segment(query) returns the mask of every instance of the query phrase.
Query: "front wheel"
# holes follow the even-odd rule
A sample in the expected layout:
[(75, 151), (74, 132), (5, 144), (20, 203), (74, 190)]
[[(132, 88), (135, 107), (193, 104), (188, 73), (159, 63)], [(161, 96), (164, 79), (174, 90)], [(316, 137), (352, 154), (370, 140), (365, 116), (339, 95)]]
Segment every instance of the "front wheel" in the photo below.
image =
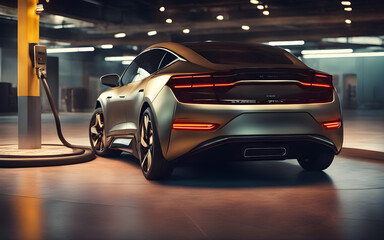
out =
[(304, 152), (300, 154), (298, 158), (298, 162), (302, 168), (308, 171), (321, 171), (326, 169), (330, 166), (333, 161), (334, 157), (335, 154), (333, 150), (329, 148), (321, 146), (322, 147), (313, 148)]
[(173, 169), (170, 163), (166, 160), (164, 158), (162, 154), (161, 147), (155, 125), (153, 114), (149, 107), (143, 113), (140, 121), (139, 144), (139, 155), (141, 168), (144, 175), (146, 179), (150, 180), (154, 180), (163, 179), (170, 176)]
[(92, 149), (97, 155), (105, 157), (115, 157), (120, 155), (121, 151), (117, 150), (109, 149), (106, 145), (106, 140), (104, 124), (104, 117), (103, 112), (101, 108), (97, 108), (92, 115), (89, 127), (89, 134), (90, 142)]

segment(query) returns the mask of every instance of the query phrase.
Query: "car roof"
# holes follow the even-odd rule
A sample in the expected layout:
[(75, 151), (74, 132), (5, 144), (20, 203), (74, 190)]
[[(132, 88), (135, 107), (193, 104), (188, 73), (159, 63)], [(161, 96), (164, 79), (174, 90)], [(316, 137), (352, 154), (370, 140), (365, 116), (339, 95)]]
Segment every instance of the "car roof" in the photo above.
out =
[[(229, 42), (212, 41), (208, 42), (192, 42), (180, 43), (168, 42), (158, 43), (150, 46), (143, 51), (156, 48), (164, 48), (169, 50), (175, 53), (189, 61), (194, 63), (200, 65), (208, 67), (215, 69), (220, 69), (222, 64), (217, 64), (213, 63), (202, 56), (190, 48), (191, 47), (193, 48), (197, 46), (201, 48), (204, 47), (210, 48), (209, 47), (219, 46), (223, 47), (230, 48), (234, 46), (234, 44), (245, 47), (250, 46), (254, 48), (267, 49), (273, 51), (287, 52), (282, 49), (278, 47), (266, 45), (265, 44), (253, 43)], [(288, 57), (291, 59), (293, 63), (290, 67), (298, 68), (308, 68), (307, 66), (294, 56), (289, 53), (287, 54), (292, 56)]]

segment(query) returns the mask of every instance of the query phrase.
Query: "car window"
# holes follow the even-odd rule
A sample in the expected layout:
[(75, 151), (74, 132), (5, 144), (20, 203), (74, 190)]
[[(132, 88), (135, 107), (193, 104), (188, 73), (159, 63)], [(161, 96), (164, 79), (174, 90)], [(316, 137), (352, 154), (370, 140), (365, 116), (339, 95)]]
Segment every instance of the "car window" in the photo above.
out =
[(167, 52), (163, 50), (159, 49), (154, 49), (145, 52), (139, 55), (128, 67), (121, 79), (121, 85), (125, 85), (132, 82), (136, 82), (141, 80), (147, 77), (151, 74), (157, 71), (161, 61)]
[(141, 80), (149, 76), (150, 74), (144, 69), (139, 67), (137, 71), (137, 73), (135, 77), (133, 78), (132, 82), (140, 81)]
[(121, 85), (125, 85), (133, 81), (133, 80), (137, 74), (138, 70), (138, 66), (135, 59), (127, 68), (124, 74), (121, 79)]
[[(163, 57), (166, 53), (166, 51), (159, 49), (154, 49), (143, 53), (137, 58), (137, 62), (139, 67), (146, 71), (149, 75), (157, 71), (161, 60), (163, 59)], [(145, 72), (144, 75), (146, 75)]]
[(158, 69), (162, 69), (163, 68), (169, 64), (177, 58), (174, 54), (167, 52), (163, 58), (160, 64)]
[(208, 42), (203, 43), (189, 43), (183, 44), (190, 48), (206, 59), (213, 63), (222, 64), (294, 64), (291, 60), (283, 50), (278, 48), (266, 45), (242, 44), (236, 44), (217, 42)]

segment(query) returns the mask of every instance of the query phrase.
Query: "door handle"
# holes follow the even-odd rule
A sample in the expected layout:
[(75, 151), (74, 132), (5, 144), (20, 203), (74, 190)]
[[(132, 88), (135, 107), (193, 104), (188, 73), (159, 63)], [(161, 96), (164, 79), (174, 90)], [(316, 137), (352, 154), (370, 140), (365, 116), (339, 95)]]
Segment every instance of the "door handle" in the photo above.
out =
[(138, 90), (138, 92), (143, 92), (144, 90), (145, 89), (142, 89)]
[(121, 98), (125, 98), (125, 96), (118, 96)]
[(107, 99), (111, 99), (113, 97), (111, 96), (107, 96)]

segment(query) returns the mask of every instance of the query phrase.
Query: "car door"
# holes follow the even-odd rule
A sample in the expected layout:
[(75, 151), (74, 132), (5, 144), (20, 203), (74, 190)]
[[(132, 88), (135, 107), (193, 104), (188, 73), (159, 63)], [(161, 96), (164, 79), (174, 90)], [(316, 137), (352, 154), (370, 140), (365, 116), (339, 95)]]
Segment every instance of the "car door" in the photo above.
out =
[(141, 54), (128, 66), (120, 80), (120, 87), (115, 90), (113, 95), (107, 97), (107, 110), (108, 122), (106, 122), (109, 136), (114, 135), (132, 135), (136, 133), (138, 126), (137, 119), (144, 96), (144, 86), (142, 80), (150, 76), (153, 72), (157, 71), (158, 66), (165, 52), (162, 50), (156, 49), (147, 51)]
[(141, 108), (144, 96), (145, 86), (147, 81), (143, 81), (144, 79), (152, 77), (152, 74), (156, 72), (161, 61), (166, 53), (164, 50), (158, 49), (154, 49), (146, 52), (140, 55), (137, 60), (138, 68), (137, 73), (130, 84), (132, 87), (130, 88), (129, 95), (127, 98), (128, 103), (127, 104), (128, 109), (130, 109), (127, 117), (128, 117), (127, 121), (133, 124), (138, 128), (138, 118)]
[(120, 86), (109, 92), (106, 98), (107, 105), (105, 114), (106, 116), (105, 127), (108, 136), (115, 135), (124, 135), (128, 134), (128, 129), (135, 126), (127, 126), (127, 108), (128, 108), (126, 99), (131, 87), (129, 84), (137, 74), (138, 67), (136, 61), (133, 61), (126, 69), (123, 74), (119, 82)]

